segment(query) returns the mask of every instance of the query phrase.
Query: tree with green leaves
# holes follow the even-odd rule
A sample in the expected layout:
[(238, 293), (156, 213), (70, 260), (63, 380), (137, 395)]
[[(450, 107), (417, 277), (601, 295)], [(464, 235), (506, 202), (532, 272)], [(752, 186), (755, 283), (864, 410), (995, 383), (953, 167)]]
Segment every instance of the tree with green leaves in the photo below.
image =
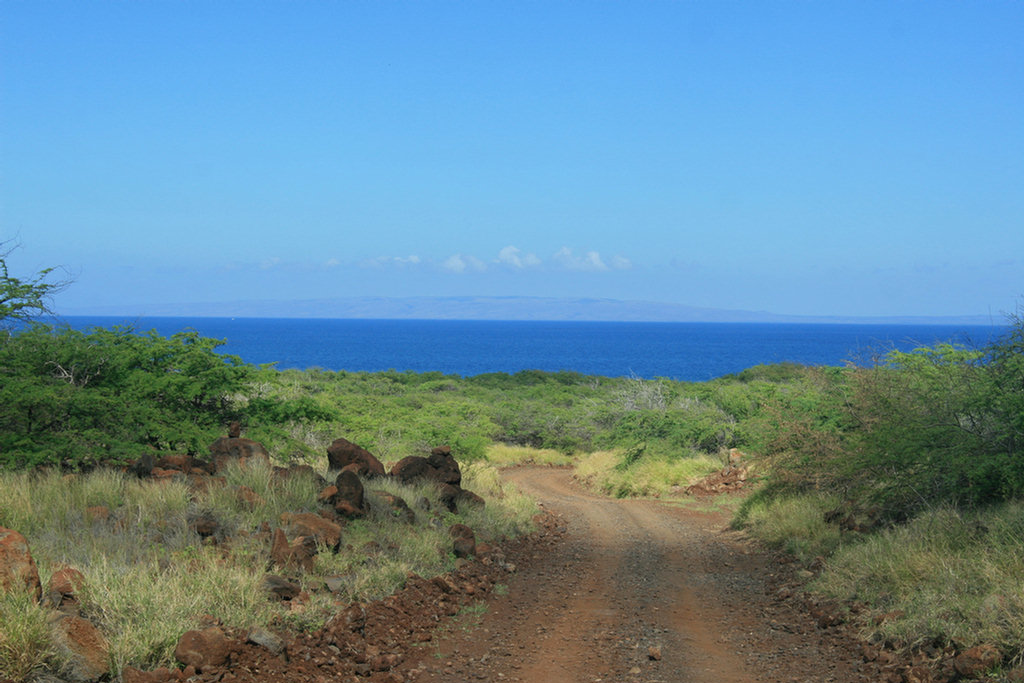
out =
[(7, 257), (18, 247), (9, 242), (0, 242), (0, 326), (14, 322), (26, 322), (51, 312), (49, 306), (49, 299), (68, 285), (67, 281), (48, 281), (57, 268), (46, 268), (28, 279), (20, 279), (11, 275), (7, 263)]

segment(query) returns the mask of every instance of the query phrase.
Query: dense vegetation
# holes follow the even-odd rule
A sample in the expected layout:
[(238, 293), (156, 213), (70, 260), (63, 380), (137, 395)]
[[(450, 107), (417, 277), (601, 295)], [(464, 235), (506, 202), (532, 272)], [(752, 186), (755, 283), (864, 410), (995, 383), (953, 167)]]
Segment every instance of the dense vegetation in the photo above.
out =
[(1024, 462), (1019, 453), (1024, 436), (1024, 325), (1015, 317), (1006, 336), (983, 348), (971, 349), (943, 345), (887, 354), (872, 367), (761, 366), (704, 383), (583, 376), (577, 373), (528, 371), (462, 377), (438, 373), (297, 371), (252, 366), (215, 351), (221, 343), (186, 330), (169, 338), (124, 327), (85, 332), (39, 325), (0, 336), (0, 463), (6, 469), (46, 464), (84, 470), (99, 462), (124, 462), (147, 452), (203, 453), (231, 420), (239, 420), (282, 461), (318, 461), (333, 438), (343, 435), (390, 461), (448, 443), (463, 461), (480, 460), (494, 443), (574, 454), (613, 450), (617, 469), (702, 456), (718, 456), (733, 446), (763, 457), (769, 481), (758, 500), (814, 491), (831, 493), (877, 521), (902, 521), (937, 503), (979, 506), (1024, 495)]

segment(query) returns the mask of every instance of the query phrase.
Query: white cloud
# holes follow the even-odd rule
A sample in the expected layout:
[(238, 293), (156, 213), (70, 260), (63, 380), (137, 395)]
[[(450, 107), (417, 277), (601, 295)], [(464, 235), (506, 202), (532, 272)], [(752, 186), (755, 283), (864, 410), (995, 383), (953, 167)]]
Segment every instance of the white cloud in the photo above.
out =
[(627, 258), (620, 255), (616, 255), (611, 260), (611, 268), (618, 270), (627, 270), (632, 268), (633, 266), (632, 262)]
[(326, 261), (325, 265), (329, 268), (333, 268), (339, 266), (341, 263), (339, 259), (333, 257)]
[(462, 273), (468, 270), (479, 272), (485, 271), (487, 267), (485, 263), (476, 257), (459, 253), (451, 256), (442, 263), (443, 268), (452, 272), (458, 273)]
[(455, 254), (448, 258), (442, 265), (443, 268), (450, 271), (459, 273), (464, 272), (466, 268), (466, 264), (461, 255), (459, 254)]
[(401, 257), (381, 256), (365, 260), (360, 264), (364, 267), (380, 268), (390, 266), (403, 267), (421, 264), (421, 258), (417, 255), (410, 255), (406, 257)]
[(281, 259), (278, 257), (271, 257), (266, 259), (260, 264), (260, 268), (266, 270), (271, 269), (281, 264)]
[(510, 245), (501, 249), (498, 255), (497, 262), (516, 268), (534, 267), (540, 265), (541, 261), (535, 254), (531, 253), (523, 254), (519, 248)]
[(571, 249), (567, 247), (563, 247), (554, 255), (554, 259), (565, 268), (570, 270), (589, 271), (603, 271), (608, 270), (608, 267), (603, 261), (599, 253), (595, 251), (589, 251), (583, 256), (576, 256)]

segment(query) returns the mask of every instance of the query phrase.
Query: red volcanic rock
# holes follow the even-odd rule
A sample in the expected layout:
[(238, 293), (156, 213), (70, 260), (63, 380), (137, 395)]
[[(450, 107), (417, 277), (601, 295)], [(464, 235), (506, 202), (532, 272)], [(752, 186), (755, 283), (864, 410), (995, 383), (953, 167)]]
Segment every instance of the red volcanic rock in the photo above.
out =
[(318, 551), (315, 537), (309, 536), (299, 536), (289, 543), (283, 529), (277, 528), (273, 535), (270, 555), (272, 563), (278, 567), (300, 569), (307, 572), (312, 571), (314, 559)]
[(9, 592), (16, 590), (25, 590), (31, 593), (37, 601), (41, 599), (42, 589), (37, 568), (30, 552), (27, 540), (18, 532), (11, 529), (0, 527), (0, 591)]
[(364, 515), (368, 510), (366, 505), (363, 486), (359, 477), (353, 472), (349, 470), (340, 472), (334, 484), (338, 491), (333, 500), (333, 504), (337, 512), (346, 517), (356, 517)]
[(281, 515), (280, 519), (282, 524), (290, 535), (297, 536), (312, 536), (317, 543), (335, 551), (340, 546), (342, 529), (340, 525), (313, 513), (296, 513), (286, 512)]
[(62, 595), (72, 595), (78, 592), (84, 584), (84, 577), (82, 573), (76, 569), (71, 567), (64, 567), (53, 573), (48, 583), (48, 593), (58, 593)]
[(461, 472), (458, 463), (452, 455), (450, 447), (446, 446), (442, 446), (433, 449), (428, 459), (428, 463), (434, 470), (434, 478), (441, 483), (449, 484), (457, 486), (461, 484)]
[(414, 524), (416, 519), (415, 514), (403, 498), (394, 495), (382, 490), (376, 490), (372, 492), (387, 505), (391, 516), (399, 520), (408, 524)]
[(109, 673), (109, 645), (106, 640), (93, 624), (79, 616), (65, 615), (55, 622), (53, 630), (55, 646), (62, 655), (67, 664), (66, 676), (69, 680), (79, 682), (94, 681)]
[(385, 474), (385, 470), (381, 462), (367, 450), (343, 438), (338, 438), (327, 448), (328, 461), (330, 470), (343, 470), (346, 466), (354, 464), (358, 465), (357, 474), (363, 476), (381, 476)]
[(258, 442), (244, 438), (220, 437), (209, 447), (214, 466), (217, 471), (224, 469), (228, 463), (234, 460), (244, 464), (250, 460), (260, 460), (269, 465), (269, 454), (265, 447)]
[(1002, 661), (1002, 653), (992, 644), (983, 644), (967, 650), (957, 655), (954, 660), (955, 669), (960, 675), (966, 678), (974, 678), (992, 669)]
[(221, 629), (216, 626), (200, 630), (187, 631), (179, 640), (174, 652), (176, 659), (186, 666), (193, 666), (198, 671), (223, 665), (227, 663), (230, 652), (229, 641)]
[(468, 526), (461, 524), (454, 524), (449, 528), (449, 533), (453, 540), (453, 551), (456, 557), (461, 558), (467, 558), (476, 555), (477, 550), (474, 532)]
[(393, 477), (404, 483), (409, 483), (418, 479), (432, 477), (433, 469), (426, 458), (418, 456), (407, 456), (396, 463), (392, 468), (390, 474)]

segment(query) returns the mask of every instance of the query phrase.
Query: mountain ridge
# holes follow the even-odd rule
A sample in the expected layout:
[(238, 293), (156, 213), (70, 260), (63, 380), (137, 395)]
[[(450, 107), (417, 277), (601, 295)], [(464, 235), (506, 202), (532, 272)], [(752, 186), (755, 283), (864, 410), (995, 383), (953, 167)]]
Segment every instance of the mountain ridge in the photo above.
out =
[(999, 324), (1003, 316), (985, 315), (900, 316), (797, 315), (745, 310), (708, 308), (674, 303), (589, 297), (558, 298), (553, 297), (498, 296), (398, 297), (360, 296), (293, 300), (247, 300), (228, 302), (184, 303), (79, 307), (60, 311), (64, 315), (155, 317), (229, 317), (284, 318), (494, 320), (629, 322), (732, 322), (870, 324), (955, 324), (982, 325)]

